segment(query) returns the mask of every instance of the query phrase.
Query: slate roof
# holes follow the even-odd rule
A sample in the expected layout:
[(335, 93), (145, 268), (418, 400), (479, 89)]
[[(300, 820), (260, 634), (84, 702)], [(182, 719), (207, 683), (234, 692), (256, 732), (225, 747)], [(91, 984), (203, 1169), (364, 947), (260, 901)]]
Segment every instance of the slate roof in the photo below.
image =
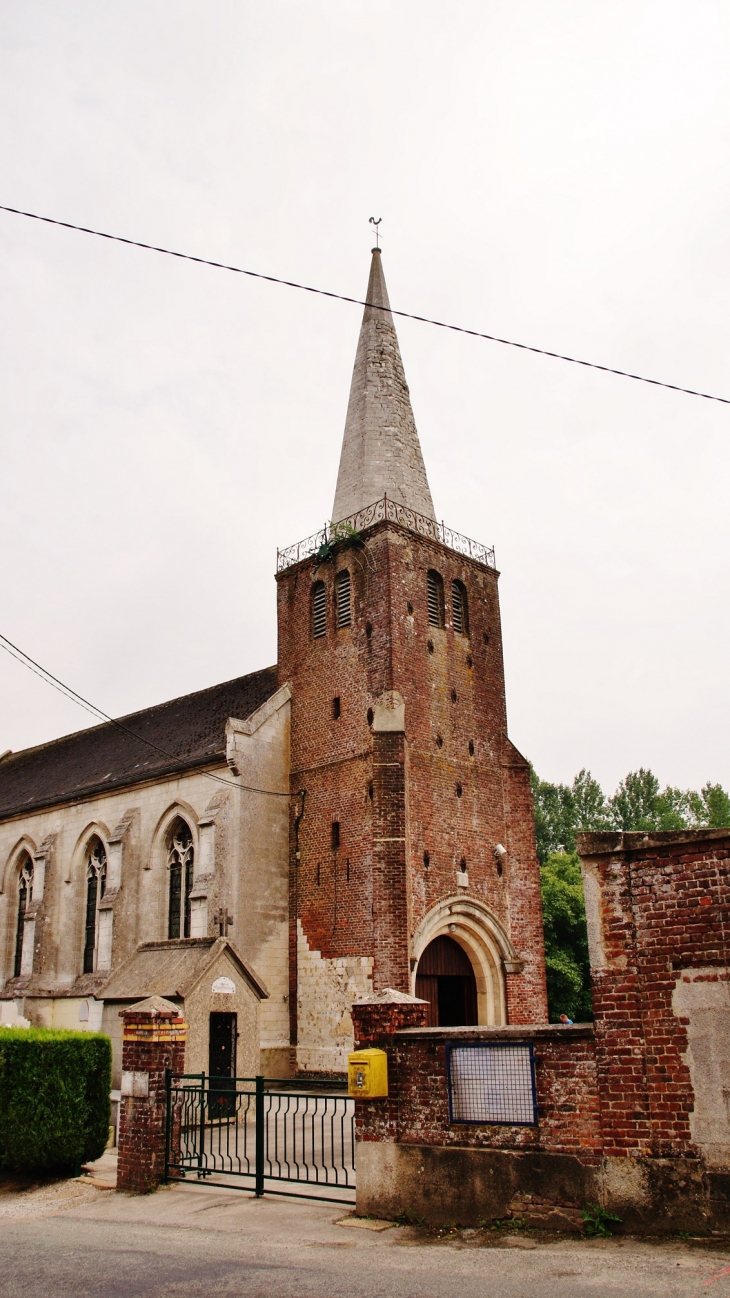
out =
[(382, 264), (382, 249), (372, 249), (372, 260), (364, 310), (351, 383), (332, 517), (335, 521), (346, 520), (385, 496), (417, 514), (435, 522), (435, 513), (386, 286)]
[(244, 961), (227, 938), (208, 938), (161, 941), (141, 944), (97, 992), (97, 997), (104, 1000), (135, 1001), (154, 996), (160, 996), (168, 1000), (178, 998), (185, 999), (223, 951), (227, 952), (260, 999), (268, 997), (268, 992), (262, 981)]
[(228, 718), (246, 719), (277, 691), (277, 670), (275, 666), (152, 707), (118, 719), (121, 726), (109, 722), (0, 759), (0, 820), (5, 818), (158, 777), (225, 760), (225, 728)]

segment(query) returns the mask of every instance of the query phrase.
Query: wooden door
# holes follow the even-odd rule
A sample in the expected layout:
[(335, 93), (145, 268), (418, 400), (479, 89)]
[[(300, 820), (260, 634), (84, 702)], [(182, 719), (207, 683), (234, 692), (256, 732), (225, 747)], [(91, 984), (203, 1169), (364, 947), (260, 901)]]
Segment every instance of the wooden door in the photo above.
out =
[(461, 946), (453, 938), (443, 935), (434, 939), (422, 954), (417, 970), (415, 995), (429, 1001), (428, 1026), (463, 1026), (474, 1025), (478, 1022), (476, 982), (470, 960)]

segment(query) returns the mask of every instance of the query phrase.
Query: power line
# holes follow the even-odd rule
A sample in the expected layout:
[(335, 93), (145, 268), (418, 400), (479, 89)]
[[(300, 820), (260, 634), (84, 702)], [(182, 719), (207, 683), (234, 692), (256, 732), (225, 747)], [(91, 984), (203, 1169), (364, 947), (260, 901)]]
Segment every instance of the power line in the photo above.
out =
[[(14, 647), (9, 647), (12, 642), (0, 643), (0, 647), (4, 649), (13, 657), (23, 665), (27, 667), (37, 676), (46, 683), (52, 684), (52, 680), (48, 680), (48, 675), (44, 674), (42, 669), (37, 671), (35, 666), (31, 665), (32, 660), (27, 660), (22, 656), (20, 651), (14, 652)], [(98, 720), (101, 720), (101, 715), (91, 707), (82, 702), (71, 693), (67, 692), (65, 687), (60, 687), (60, 683), (55, 686), (63, 696), (76, 703), (83, 708)], [(0, 635), (0, 641), (5, 640)]]
[[(171, 761), (178, 762), (180, 758), (133, 731), (118, 720), (111, 717), (61, 681), (0, 633), (0, 647), (68, 699), (82, 707), (97, 719), (112, 725), (134, 739)], [(214, 775), (209, 772), (201, 772), (205, 777), (215, 782), (245, 791), (279, 797), (290, 797), (289, 793), (261, 789), (236, 783), (223, 777)]]
[(383, 311), (402, 318), (430, 325), (585, 367), (685, 394), (730, 405), (730, 398), (725, 398), (608, 366), (427, 317), (369, 302), (342, 294), (251, 270), (101, 231), (0, 204), (0, 210), (68, 229), (203, 265), (224, 270), (348, 303)]

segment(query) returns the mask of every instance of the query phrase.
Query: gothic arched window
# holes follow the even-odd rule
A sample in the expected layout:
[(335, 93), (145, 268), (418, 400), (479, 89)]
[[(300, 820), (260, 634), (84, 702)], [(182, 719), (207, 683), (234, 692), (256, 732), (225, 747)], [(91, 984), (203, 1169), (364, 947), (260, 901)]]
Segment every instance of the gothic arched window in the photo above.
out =
[(85, 937), (83, 961), (83, 973), (94, 973), (98, 938), (99, 903), (104, 895), (106, 882), (107, 860), (104, 844), (96, 835), (90, 841), (87, 852)]
[(33, 864), (29, 855), (25, 853), (20, 862), (18, 882), (18, 898), (14, 968), (14, 977), (19, 977), (21, 973), (25, 924), (25, 914), (31, 894), (33, 873)]
[(351, 581), (349, 571), (345, 569), (338, 572), (335, 582), (336, 612), (337, 628), (349, 627), (351, 623)]
[(168, 929), (168, 939), (186, 938), (190, 936), (191, 895), (193, 884), (194, 850), (191, 830), (184, 820), (177, 818), (170, 832), (168, 854), (169, 886)]
[(468, 636), (469, 632), (468, 609), (468, 602), (466, 589), (462, 581), (454, 580), (452, 584), (452, 602), (453, 628), (456, 633)]
[(433, 626), (442, 628), (445, 622), (444, 597), (444, 584), (441, 575), (434, 570), (429, 570), (427, 574), (427, 591), (428, 623)]
[(325, 636), (326, 632), (326, 593), (324, 581), (316, 581), (312, 588), (312, 638), (319, 638)]

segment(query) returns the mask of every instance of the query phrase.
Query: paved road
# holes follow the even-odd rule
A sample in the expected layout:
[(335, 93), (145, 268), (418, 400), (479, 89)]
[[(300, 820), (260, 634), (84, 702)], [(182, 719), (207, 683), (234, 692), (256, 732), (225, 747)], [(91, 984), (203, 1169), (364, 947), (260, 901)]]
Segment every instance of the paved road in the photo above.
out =
[(255, 1200), (245, 1195), (186, 1186), (170, 1188), (141, 1199), (68, 1184), (51, 1190), (0, 1197), (0, 1295), (4, 1298), (148, 1298), (190, 1298), (234, 1295), (244, 1298), (453, 1298), (668, 1298), (707, 1295), (730, 1298), (730, 1252), (718, 1246), (696, 1247), (682, 1241), (656, 1244), (614, 1239), (608, 1241), (501, 1239), (475, 1233), (437, 1242), (408, 1227), (378, 1232), (336, 1224), (342, 1208), (273, 1199)]

